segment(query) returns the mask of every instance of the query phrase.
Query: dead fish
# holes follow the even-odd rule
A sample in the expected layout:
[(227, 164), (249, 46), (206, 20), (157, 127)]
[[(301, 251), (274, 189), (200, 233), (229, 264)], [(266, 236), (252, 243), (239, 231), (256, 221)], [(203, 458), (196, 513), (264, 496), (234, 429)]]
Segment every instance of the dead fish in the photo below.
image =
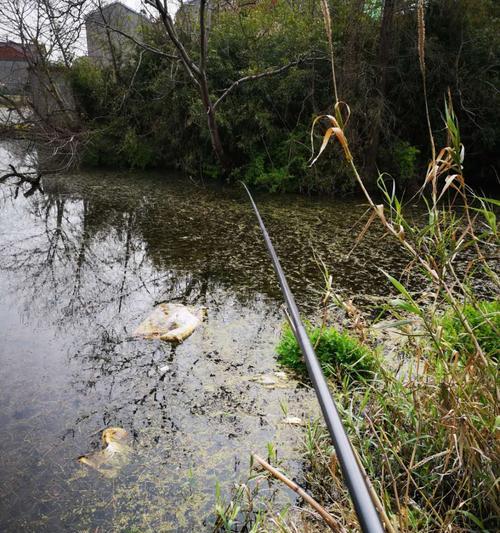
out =
[(131, 449), (129, 445), (129, 437), (128, 433), (125, 429), (117, 427), (112, 427), (104, 430), (102, 436), (103, 449), (97, 451), (87, 455), (82, 456), (78, 458), (79, 462), (93, 468), (106, 477), (112, 478), (116, 476), (129, 460)]
[(205, 313), (204, 308), (196, 310), (180, 304), (168, 304), (164, 303), (157, 306), (152, 312), (138, 327), (132, 335), (142, 337), (149, 339), (158, 339), (171, 342), (181, 342), (191, 335), (204, 319)]

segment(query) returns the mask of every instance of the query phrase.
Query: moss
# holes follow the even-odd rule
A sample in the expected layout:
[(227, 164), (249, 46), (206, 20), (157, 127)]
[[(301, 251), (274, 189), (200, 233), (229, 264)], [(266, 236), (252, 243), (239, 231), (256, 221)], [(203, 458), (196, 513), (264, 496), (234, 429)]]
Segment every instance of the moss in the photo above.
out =
[[(306, 326), (307, 332), (322, 368), (326, 376), (332, 376), (362, 379), (369, 377), (375, 370), (377, 366), (377, 358), (374, 352), (344, 332), (338, 332), (334, 327), (317, 328)], [(277, 347), (278, 361), (282, 364), (300, 372), (306, 372), (306, 368), (300, 348), (290, 328), (286, 326)]]

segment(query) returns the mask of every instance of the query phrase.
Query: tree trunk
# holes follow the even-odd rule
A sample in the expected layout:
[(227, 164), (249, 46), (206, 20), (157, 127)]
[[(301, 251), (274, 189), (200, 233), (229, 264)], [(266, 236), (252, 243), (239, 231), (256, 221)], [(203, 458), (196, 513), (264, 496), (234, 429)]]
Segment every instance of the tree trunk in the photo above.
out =
[(212, 147), (218, 161), (225, 172), (230, 171), (230, 164), (226, 157), (220, 137), (216, 116), (216, 113), (211, 100), (208, 89), (208, 84), (205, 76), (203, 74), (200, 80), (200, 94), (204, 108), (206, 112), (208, 125)]
[(222, 143), (220, 138), (218, 126), (212, 100), (210, 96), (207, 75), (207, 63), (208, 35), (207, 18), (211, 18), (208, 6), (208, 0), (200, 0), (199, 16), (200, 28), (200, 55), (199, 72), (198, 77), (201, 97), (207, 116), (208, 126), (213, 150), (222, 168), (226, 173), (229, 169), (229, 165), (226, 159)]
[(349, 15), (350, 25), (349, 23), (348, 32), (346, 38), (346, 42), (341, 80), (342, 88), (342, 94), (346, 101), (354, 100), (357, 94), (358, 80), (358, 75), (360, 71), (359, 59), (360, 39), (362, 32), (360, 26), (361, 23), (365, 0), (353, 0)]
[(376, 84), (376, 92), (373, 118), (367, 158), (366, 161), (367, 182), (370, 187), (374, 188), (378, 176), (376, 164), (380, 141), (380, 136), (386, 92), (387, 76), (387, 70), (392, 56), (394, 24), (394, 16), (397, 0), (385, 0), (381, 22), (377, 58), (377, 68), (378, 78)]
[(182, 63), (193, 84), (197, 87), (202, 101), (203, 107), (207, 115), (207, 121), (212, 145), (215, 155), (223, 170), (227, 172), (230, 168), (229, 162), (226, 157), (220, 137), (215, 111), (209, 91), (208, 82), (206, 71), (207, 53), (207, 35), (206, 20), (207, 0), (200, 0), (199, 12), (200, 32), (200, 59), (199, 64), (196, 64), (189, 55), (179, 38), (172, 18), (168, 11), (168, 7), (159, 0), (147, 0), (149, 4), (154, 6), (158, 10), (167, 33), (177, 50)]

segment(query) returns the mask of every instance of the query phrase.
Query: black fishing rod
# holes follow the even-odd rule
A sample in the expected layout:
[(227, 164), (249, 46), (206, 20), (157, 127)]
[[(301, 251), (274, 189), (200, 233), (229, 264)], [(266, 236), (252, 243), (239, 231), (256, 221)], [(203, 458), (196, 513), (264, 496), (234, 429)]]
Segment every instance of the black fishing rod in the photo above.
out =
[(306, 363), (309, 376), (313, 384), (327, 426), (350, 494), (363, 532), (370, 533), (384, 533), (380, 518), (370, 494), (361, 465), (358, 462), (342, 422), (311, 343), (300, 318), (300, 314), (272, 243), (256, 205), (248, 188), (243, 184), (252, 204), (278, 279), (286, 303), (293, 332), (299, 344)]

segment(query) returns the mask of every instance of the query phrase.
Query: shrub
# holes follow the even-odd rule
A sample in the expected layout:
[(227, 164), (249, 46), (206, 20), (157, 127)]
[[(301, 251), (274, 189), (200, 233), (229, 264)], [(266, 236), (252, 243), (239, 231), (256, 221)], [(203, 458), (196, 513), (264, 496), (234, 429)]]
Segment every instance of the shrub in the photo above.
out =
[(134, 129), (128, 128), (122, 143), (122, 150), (129, 167), (132, 168), (144, 169), (153, 164), (155, 153), (153, 148), (145, 142), (139, 138)]
[[(344, 332), (338, 332), (334, 327), (313, 328), (309, 326), (306, 329), (319, 361), (326, 376), (344, 375), (350, 378), (366, 378), (377, 368), (377, 358), (372, 351)], [(278, 359), (280, 363), (300, 372), (305, 372), (306, 368), (300, 348), (291, 329), (287, 326), (284, 330), (277, 348)]]
[(398, 181), (402, 184), (406, 184), (417, 177), (417, 167), (418, 157), (420, 153), (419, 149), (400, 139), (395, 145), (393, 149), (393, 157), (397, 167), (398, 177)]

